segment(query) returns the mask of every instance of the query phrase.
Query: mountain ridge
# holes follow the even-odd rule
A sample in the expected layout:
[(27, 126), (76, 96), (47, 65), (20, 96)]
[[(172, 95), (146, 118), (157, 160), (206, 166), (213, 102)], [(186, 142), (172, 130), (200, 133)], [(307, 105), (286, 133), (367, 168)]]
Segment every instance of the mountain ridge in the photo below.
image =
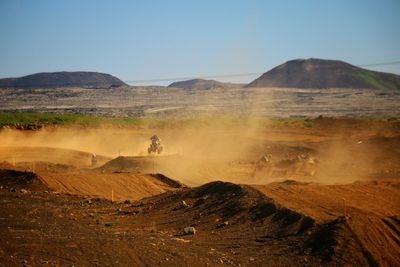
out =
[(376, 89), (381, 90), (400, 90), (400, 76), (395, 74), (373, 71), (361, 68), (339, 60), (332, 60), (312, 58), (308, 59), (297, 59), (288, 61), (266, 72), (256, 79), (245, 86), (246, 88), (259, 87), (273, 87), (296, 88), (313, 88), (317, 89), (332, 88)]
[(170, 87), (176, 88), (191, 89), (203, 89), (222, 88), (239, 88), (243, 86), (245, 84), (228, 83), (224, 82), (220, 82), (215, 80), (200, 79), (196, 78), (198, 79), (193, 79), (181, 81), (174, 82), (167, 86)]
[(24, 89), (35, 88), (43, 88), (72, 87), (97, 88), (109, 88), (118, 87), (126, 85), (125, 83), (116, 77), (109, 74), (96, 72), (84, 71), (76, 71), (74, 72), (62, 71), (60, 72), (45, 72), (37, 73), (16, 78), (6, 78), (0, 79), (0, 88), (20, 88)]

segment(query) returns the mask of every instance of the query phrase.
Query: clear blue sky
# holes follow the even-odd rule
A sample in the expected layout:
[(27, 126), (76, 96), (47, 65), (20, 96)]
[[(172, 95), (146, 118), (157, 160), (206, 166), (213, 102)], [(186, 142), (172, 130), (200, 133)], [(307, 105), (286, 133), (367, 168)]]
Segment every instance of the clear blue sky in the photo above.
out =
[[(264, 72), (290, 59), (312, 57), (344, 60), (354, 65), (394, 61), (400, 61), (400, 0), (266, 0), (262, 1), (240, 0), (209, 0), (187, 1), (161, 0), (157, 1), (65, 0), (0, 0), (0, 77), (16, 77), (44, 71), (71, 71), (84, 70), (110, 73), (126, 81), (258, 72)], [(370, 67), (374, 69), (400, 74), (400, 64)], [(247, 82), (255, 78), (256, 77), (222, 78), (218, 80)], [(170, 83), (166, 81), (158, 84)]]

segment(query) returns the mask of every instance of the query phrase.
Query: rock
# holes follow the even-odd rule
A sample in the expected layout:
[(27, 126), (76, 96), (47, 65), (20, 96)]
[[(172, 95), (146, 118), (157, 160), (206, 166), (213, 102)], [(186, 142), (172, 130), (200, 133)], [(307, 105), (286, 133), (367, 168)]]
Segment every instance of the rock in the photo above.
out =
[(196, 229), (193, 227), (186, 227), (183, 229), (183, 233), (186, 235), (192, 235), (196, 234)]
[(195, 207), (199, 206), (205, 203), (206, 199), (206, 198), (203, 197), (195, 201), (196, 202), (192, 205)]
[(183, 199), (173, 210), (177, 210), (181, 209), (186, 208), (189, 206)]
[(217, 227), (217, 229), (222, 228), (228, 225), (229, 225), (229, 221), (225, 221), (217, 225), (216, 229)]
[(21, 189), (20, 192), (21, 193), (25, 194), (28, 193), (29, 193), (29, 191), (25, 189)]
[(188, 240), (180, 238), (172, 238), (172, 240), (179, 241), (179, 242), (188, 243), (192, 241), (190, 240)]
[(14, 188), (10, 188), (10, 192), (16, 192), (16, 189)]

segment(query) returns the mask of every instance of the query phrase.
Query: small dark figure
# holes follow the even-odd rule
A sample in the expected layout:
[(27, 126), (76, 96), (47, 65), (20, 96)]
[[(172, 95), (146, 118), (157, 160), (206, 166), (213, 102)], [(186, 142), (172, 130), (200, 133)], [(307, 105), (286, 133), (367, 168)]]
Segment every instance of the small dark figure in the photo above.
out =
[(256, 162), (255, 167), (253, 172), (252, 177), (256, 177), (257, 173), (261, 172), (261, 171), (265, 174), (269, 174), (271, 165), (272, 156), (271, 154), (267, 154), (263, 156)]
[(97, 164), (97, 158), (96, 154), (93, 153), (91, 157), (91, 161), (92, 167), (95, 167)]
[(159, 155), (162, 152), (163, 148), (161, 144), (161, 139), (156, 135), (154, 135), (150, 138), (151, 142), (151, 143), (148, 149), (148, 153), (151, 154), (153, 152), (157, 152)]

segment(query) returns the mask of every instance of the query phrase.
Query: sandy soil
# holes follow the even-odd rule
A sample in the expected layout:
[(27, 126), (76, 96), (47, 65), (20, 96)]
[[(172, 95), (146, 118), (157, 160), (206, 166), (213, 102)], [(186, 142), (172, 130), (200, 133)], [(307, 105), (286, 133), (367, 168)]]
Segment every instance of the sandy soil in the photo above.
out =
[[(143, 156), (141, 151), (146, 149), (147, 130), (95, 130), (99, 137), (89, 131), (67, 130), (33, 133), (0, 132), (7, 145), (0, 148), (0, 182), (0, 265), (11, 266), (43, 265), (58, 266), (205, 266), (344, 266), (396, 266), (400, 261), (400, 132), (397, 124), (360, 124), (356, 121), (329, 121), (322, 121), (312, 129), (252, 129), (244, 132), (243, 128), (215, 129), (159, 130), (167, 151), (162, 155)], [(129, 136), (133, 141), (122, 157), (114, 150), (126, 142)], [(96, 166), (90, 166), (90, 155), (94, 151), (102, 161)], [(195, 235), (184, 235), (184, 227), (195, 227)], [(111, 141), (98, 148), (98, 137)], [(69, 140), (73, 134), (73, 142), (59, 142)]]

